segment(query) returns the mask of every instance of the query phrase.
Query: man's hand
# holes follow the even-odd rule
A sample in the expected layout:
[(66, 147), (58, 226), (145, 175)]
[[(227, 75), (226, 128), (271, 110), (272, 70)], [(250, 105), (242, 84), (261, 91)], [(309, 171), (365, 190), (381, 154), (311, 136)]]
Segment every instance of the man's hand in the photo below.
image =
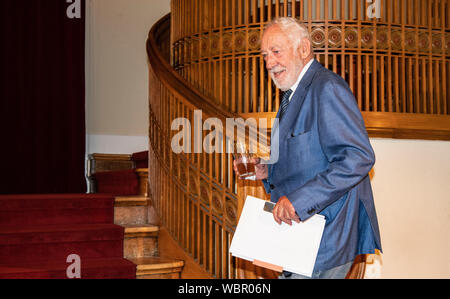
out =
[[(266, 164), (261, 164), (261, 159), (259, 158), (251, 158), (250, 161), (251, 162), (255, 164), (255, 168), (256, 180), (260, 180), (267, 179), (268, 177), (268, 168)], [(238, 160), (234, 160), (233, 163), (233, 168), (236, 174), (239, 176), (240, 174), (238, 170), (237, 166), (240, 161)]]
[(257, 159), (256, 162), (255, 166), (256, 180), (260, 180), (267, 179), (268, 177), (268, 168), (267, 164), (261, 164), (261, 159), (259, 158), (254, 158)]
[(281, 197), (276, 205), (273, 210), (273, 215), (276, 222), (280, 225), (284, 222), (289, 225), (291, 226), (293, 221), (297, 222), (295, 223), (300, 223), (300, 219), (295, 210), (292, 204), (286, 196), (282, 196), (284, 197)]

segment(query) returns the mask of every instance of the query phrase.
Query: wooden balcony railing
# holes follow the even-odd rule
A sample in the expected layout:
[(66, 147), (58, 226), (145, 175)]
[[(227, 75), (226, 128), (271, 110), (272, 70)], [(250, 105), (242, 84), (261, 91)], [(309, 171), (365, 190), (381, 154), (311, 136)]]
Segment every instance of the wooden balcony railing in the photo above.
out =
[[(149, 192), (164, 225), (182, 248), (214, 278), (237, 278), (274, 277), (274, 273), (247, 264), (229, 255), (228, 250), (246, 194), (268, 199), (260, 183), (238, 181), (232, 170), (232, 156), (225, 150), (233, 141), (222, 135), (217, 138), (223, 153), (193, 152), (176, 154), (172, 149), (172, 139), (180, 130), (172, 127), (174, 119), (183, 119), (187, 135), (200, 134), (203, 140), (208, 132), (195, 129), (199, 110), (203, 120), (214, 117), (223, 123), (230, 118), (274, 119), (280, 103), (279, 92), (268, 79), (259, 52), (259, 44), (264, 25), (275, 16), (293, 16), (305, 21), (311, 31), (317, 60), (343, 77), (349, 84), (355, 95), (371, 137), (410, 138), (450, 140), (450, 101), (449, 97), (450, 75), (450, 3), (446, 0), (380, 0), (379, 17), (369, 18), (367, 12), (371, 4), (363, 0), (307, 0), (303, 1), (279, 0), (172, 0), (172, 13), (159, 21), (150, 31), (147, 46), (150, 64), (149, 87), (149, 134), (150, 140), (149, 163)], [(188, 148), (196, 147), (189, 143)]]
[(311, 33), (316, 59), (326, 67), (341, 75), (349, 84), (355, 95), (366, 122), (368, 133), (373, 137), (436, 139), (450, 140), (450, 3), (446, 0), (378, 0), (370, 2), (363, 0), (257, 0), (189, 1), (173, 0), (172, 5), (172, 62), (175, 69), (200, 92), (233, 112), (250, 117), (274, 117), (279, 107), (280, 95), (267, 76), (259, 50), (260, 39), (265, 24), (276, 16), (292, 16), (304, 21)]

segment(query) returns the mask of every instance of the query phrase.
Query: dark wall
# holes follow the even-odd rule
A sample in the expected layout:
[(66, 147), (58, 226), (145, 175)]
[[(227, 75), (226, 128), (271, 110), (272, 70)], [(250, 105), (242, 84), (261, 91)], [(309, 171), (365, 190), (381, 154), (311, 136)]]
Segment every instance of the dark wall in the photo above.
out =
[[(0, 0), (0, 19), (1, 45), (0, 49), (1, 69), (0, 108), (1, 155), (0, 168), (0, 194), (35, 193), (75, 193), (86, 192), (84, 173), (85, 141), (85, 77), (84, 73), (85, 47), (85, 25), (84, 0), (79, 1), (81, 5), (81, 18), (68, 18), (67, 9), (74, 4), (61, 0)], [(76, 12), (76, 5), (72, 7), (68, 12)]]

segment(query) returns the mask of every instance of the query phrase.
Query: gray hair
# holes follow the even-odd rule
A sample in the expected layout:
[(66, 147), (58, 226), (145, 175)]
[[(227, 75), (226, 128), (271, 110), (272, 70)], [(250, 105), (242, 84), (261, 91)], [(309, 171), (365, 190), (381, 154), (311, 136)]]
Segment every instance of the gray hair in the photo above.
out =
[(299, 46), (301, 41), (305, 39), (309, 40), (311, 44), (311, 53), (312, 51), (312, 43), (310, 34), (306, 26), (296, 19), (291, 17), (279, 17), (272, 20), (266, 24), (265, 29), (266, 30), (274, 25), (278, 25), (281, 30), (286, 34), (293, 44), (295, 49)]

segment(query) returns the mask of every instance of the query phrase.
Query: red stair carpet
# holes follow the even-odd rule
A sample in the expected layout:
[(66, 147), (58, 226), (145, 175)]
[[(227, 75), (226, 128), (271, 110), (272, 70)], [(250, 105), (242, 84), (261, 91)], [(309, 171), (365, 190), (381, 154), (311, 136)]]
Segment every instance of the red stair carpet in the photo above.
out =
[(104, 172), (100, 172), (93, 175), (93, 176), (97, 183), (97, 193), (106, 194), (113, 194), (117, 196), (123, 196), (134, 195), (138, 194), (139, 190), (139, 185), (138, 176), (134, 168), (129, 170), (113, 171)]
[(135, 163), (136, 164), (136, 168), (148, 168), (148, 162), (149, 164), (148, 157), (149, 151), (142, 151), (144, 152), (133, 153), (132, 155), (132, 159)]
[(136, 265), (123, 258), (123, 247), (124, 229), (114, 224), (114, 198), (110, 195), (88, 194), (66, 194), (62, 195), (0, 195), (0, 279), (67, 279), (67, 269), (71, 264), (67, 262), (67, 256), (75, 254), (80, 257), (80, 270), (81, 278), (88, 279), (134, 279), (136, 275)]
[(93, 178), (96, 182), (96, 193), (109, 194), (113, 194), (117, 196), (124, 196), (137, 195), (139, 192), (139, 179), (135, 169), (144, 168), (148, 168), (148, 151), (142, 151), (144, 152), (133, 153), (130, 160), (134, 161), (135, 167), (132, 169), (125, 170), (111, 171), (100, 172), (93, 174)]

